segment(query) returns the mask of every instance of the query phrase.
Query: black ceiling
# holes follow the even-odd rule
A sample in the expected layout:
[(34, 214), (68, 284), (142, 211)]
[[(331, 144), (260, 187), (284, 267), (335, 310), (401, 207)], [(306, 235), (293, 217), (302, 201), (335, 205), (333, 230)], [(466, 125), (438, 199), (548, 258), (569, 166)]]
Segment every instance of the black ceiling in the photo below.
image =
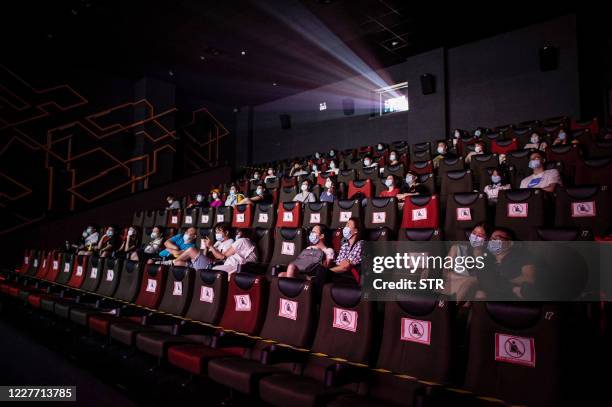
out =
[(48, 1), (21, 0), (2, 4), (2, 55), (0, 62), (33, 82), (46, 85), (88, 75), (93, 81), (98, 74), (125, 77), (136, 79), (148, 75), (176, 83), (179, 93), (227, 107), (257, 104), (358, 74), (358, 69), (346, 62), (346, 46), (350, 49), (349, 59), (362, 61), (371, 68), (379, 68), (401, 62), (409, 56), (437, 47), (458, 45), (572, 12), (571, 8), (521, 8), (512, 3), (490, 2), (490, 8), (479, 6), (478, 13), (464, 7), (442, 8), (440, 3), (416, 9), (413, 2), (394, 0), (281, 0), (274, 1), (238, 0), (176, 0), (172, 1), (130, 0), (63, 0)]

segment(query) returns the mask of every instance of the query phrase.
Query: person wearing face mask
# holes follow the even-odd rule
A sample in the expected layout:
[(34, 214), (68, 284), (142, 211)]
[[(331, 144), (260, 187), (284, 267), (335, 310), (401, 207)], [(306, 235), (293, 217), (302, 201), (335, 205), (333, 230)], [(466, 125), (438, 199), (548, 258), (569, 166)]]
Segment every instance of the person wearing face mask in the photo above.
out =
[(309, 173), (308, 168), (309, 170), (309, 165), (303, 165), (303, 167), (300, 163), (296, 162), (295, 162), (292, 167), (289, 174), (291, 176), (295, 176), (295, 177), (303, 175), (308, 175)]
[(80, 255), (87, 255), (92, 253), (97, 244), (99, 240), (99, 235), (97, 229), (94, 225), (89, 225), (83, 232), (78, 245), (72, 245), (72, 248)]
[(343, 236), (343, 242), (335, 262), (335, 266), (331, 267), (332, 277), (332, 282), (359, 284), (360, 280), (360, 268), (362, 260), (362, 254), (364, 241), (360, 239), (359, 218), (350, 218), (347, 222), (342, 232)]
[(138, 248), (139, 242), (139, 234), (137, 226), (130, 226), (117, 252), (120, 257), (125, 258), (130, 258), (132, 254), (136, 252)]
[(223, 202), (221, 199), (220, 190), (215, 188), (210, 191), (211, 198), (210, 207), (216, 208), (218, 207), (223, 206)]
[(337, 199), (336, 192), (336, 185), (334, 181), (330, 178), (327, 178), (325, 182), (325, 188), (323, 192), (321, 194), (319, 200), (322, 202), (327, 202), (332, 203)]
[(266, 175), (264, 179), (264, 182), (269, 179), (276, 178), (276, 176), (273, 168), (271, 167), (269, 168), (268, 169)]
[(147, 261), (152, 258), (158, 254), (163, 243), (163, 239), (162, 228), (158, 226), (153, 227), (149, 236), (150, 237), (150, 241), (142, 246), (142, 248), (131, 253), (129, 259), (133, 261)]
[(113, 226), (107, 226), (105, 233), (99, 241), (97, 247), (98, 255), (101, 257), (110, 257), (117, 248), (119, 241), (119, 237), (116, 232), (117, 228)]
[(497, 202), (498, 196), (500, 190), (504, 190), (511, 189), (511, 185), (507, 181), (507, 177), (505, 173), (502, 168), (495, 168), (491, 173), (490, 180), (492, 182), (484, 187), (484, 191), (487, 195), (489, 204), (494, 206)]
[(578, 142), (574, 140), (570, 140), (569, 136), (565, 130), (561, 129), (558, 133), (556, 138), (554, 139), (552, 144), (553, 146), (557, 145), (561, 145), (574, 144)]
[(295, 195), (293, 199), (293, 201), (302, 202), (300, 203), (312, 202), (316, 202), (317, 200), (314, 194), (315, 193), (310, 192), (310, 181), (306, 180), (305, 180), (301, 183), (300, 188), (300, 192)]
[(177, 200), (173, 194), (167, 194), (166, 198), (167, 206), (166, 205), (166, 210), (172, 210), (181, 209), (181, 205), (179, 201)]
[(363, 168), (376, 168), (378, 165), (378, 163), (374, 161), (372, 157), (370, 155), (366, 155), (363, 159)]
[(397, 196), (400, 190), (397, 186), (397, 181), (394, 175), (389, 175), (385, 178), (384, 183), (387, 189), (381, 192), (380, 195), (382, 197), (393, 197)]
[(328, 166), (328, 168), (326, 172), (327, 173), (331, 175), (338, 175), (340, 171), (338, 167), (337, 162), (334, 160), (330, 160)]
[(246, 198), (239, 204), (245, 204), (266, 203), (272, 203), (272, 197), (263, 184), (259, 183), (256, 188), (253, 196)]
[[(457, 301), (462, 302), (473, 299), (478, 284), (478, 280), (472, 270), (465, 267), (461, 267), (457, 266), (458, 262), (453, 261), (454, 269), (444, 269), (444, 274), (446, 283), (444, 287), (443, 294), (456, 296)], [(457, 242), (450, 247), (447, 257), (451, 258), (484, 256), (486, 251), (487, 241), (492, 231), (491, 226), (485, 222), (479, 222), (472, 228), (467, 242)]]
[(396, 151), (391, 151), (389, 154), (388, 166), (394, 166), (400, 164), (399, 157), (399, 156)]
[(541, 137), (537, 132), (533, 132), (530, 137), (530, 142), (526, 144), (525, 143), (524, 149), (536, 149), (541, 151), (545, 151), (547, 147), (547, 142), (543, 141)]
[(261, 180), (261, 176), (258, 170), (253, 173), (252, 179), (251, 177), (250, 181), (259, 182)]
[(313, 272), (319, 265), (324, 268), (328, 268), (334, 259), (334, 250), (325, 245), (325, 226), (318, 224), (313, 226), (308, 236), (309, 245), (297, 256), (295, 260), (288, 264), (286, 271), (279, 274), (279, 277), (297, 278), (300, 274), (305, 274), (309, 279), (314, 273)]
[(557, 185), (562, 185), (560, 174), (556, 169), (544, 170), (545, 159), (542, 153), (537, 150), (530, 155), (529, 168), (532, 168), (533, 174), (526, 177), (521, 181), (520, 186), (521, 189), (532, 188), (539, 188), (549, 192), (553, 192)]
[(202, 208), (207, 207), (208, 205), (205, 194), (201, 192), (200, 192), (196, 194), (195, 199), (190, 202), (185, 209)]
[(445, 141), (439, 141), (437, 144), (436, 150), (436, 154), (432, 161), (434, 168), (438, 168), (439, 166), (440, 160), (441, 162), (444, 158), (448, 158), (451, 156), (448, 152), (448, 147)]
[(237, 271), (239, 266), (248, 263), (257, 262), (258, 258), (257, 247), (253, 240), (251, 229), (240, 229), (236, 234), (236, 239), (222, 254), (223, 260), (223, 264), (213, 266), (213, 270), (218, 270), (226, 272), (229, 278), (231, 275)]
[(224, 261), (226, 257), (225, 254), (235, 241), (230, 237), (230, 230), (228, 225), (222, 223), (215, 226), (215, 236), (214, 241), (207, 236), (202, 237), (202, 248), (192, 247), (187, 249), (171, 262), (173, 265), (182, 266), (188, 266), (196, 270), (207, 269), (211, 263)]
[(331, 149), (328, 154), (331, 160), (332, 159), (336, 159), (337, 157), (337, 155), (336, 150), (332, 149)]
[[(165, 241), (164, 244), (165, 249), (160, 252), (159, 256), (163, 258), (169, 258), (173, 259), (178, 257), (186, 250), (195, 246), (195, 241), (197, 234), (196, 228), (192, 227), (188, 227), (184, 233), (179, 233)], [(170, 264), (172, 263), (167, 263), (161, 262), (161, 264)]]
[(524, 284), (532, 284), (535, 280), (535, 267), (527, 251), (520, 247), (516, 241), (513, 232), (505, 228), (497, 227), (493, 231), (487, 244), (487, 251), (489, 255), (486, 259), (484, 268), (476, 271), (479, 286), (479, 290), (475, 295), (477, 299), (482, 299), (505, 300), (520, 297), (520, 287)]
[(474, 144), (474, 150), (469, 152), (466, 156), (465, 161), (465, 162), (469, 164), (470, 163), (473, 156), (476, 155), (484, 154), (485, 150), (485, 144), (479, 141)]
[(427, 188), (419, 183), (419, 179), (417, 174), (411, 171), (408, 171), (404, 179), (404, 182), (400, 188), (399, 193), (395, 196), (398, 198), (400, 209), (403, 207), (403, 203), (407, 197), (414, 195), (423, 195), (428, 194)]
[(225, 206), (234, 206), (241, 203), (244, 199), (244, 195), (242, 195), (239, 191), (238, 186), (235, 184), (231, 184), (228, 196), (227, 197), (225, 202)]

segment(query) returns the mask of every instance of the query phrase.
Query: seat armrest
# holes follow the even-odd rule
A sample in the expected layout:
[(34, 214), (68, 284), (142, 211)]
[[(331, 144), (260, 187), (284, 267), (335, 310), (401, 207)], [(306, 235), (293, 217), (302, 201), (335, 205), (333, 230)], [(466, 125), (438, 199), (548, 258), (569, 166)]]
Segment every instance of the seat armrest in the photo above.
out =
[(219, 330), (211, 326), (202, 325), (188, 321), (184, 320), (180, 320), (179, 323), (175, 324), (173, 327), (172, 335), (188, 335), (192, 334), (197, 335), (213, 335)]
[(270, 345), (262, 350), (260, 358), (260, 362), (265, 365), (269, 365), (281, 363), (305, 363), (309, 353), (305, 351), (300, 351), (289, 347), (276, 345)]
[(267, 264), (258, 262), (246, 262), (248, 263), (238, 265), (237, 270), (238, 273), (245, 272), (257, 275), (263, 275), (266, 273), (267, 269)]
[(277, 276), (282, 272), (286, 271), (287, 267), (287, 265), (281, 264), (275, 264), (271, 269), (271, 276)]
[(153, 312), (145, 315), (142, 321), (142, 325), (173, 325), (178, 324), (180, 320), (177, 317), (166, 314), (161, 314)]
[(85, 293), (80, 293), (76, 295), (76, 303), (81, 304), (96, 304), (99, 298), (99, 297), (93, 294)]
[(355, 383), (368, 381), (371, 376), (371, 372), (369, 368), (345, 363), (337, 363), (328, 367), (327, 368), (325, 374), (325, 385), (329, 387), (339, 387), (351, 383)]
[(242, 335), (225, 331), (217, 331), (215, 335), (212, 337), (211, 346), (213, 348), (240, 347), (245, 348), (249, 348), (253, 346), (255, 342), (255, 339)]

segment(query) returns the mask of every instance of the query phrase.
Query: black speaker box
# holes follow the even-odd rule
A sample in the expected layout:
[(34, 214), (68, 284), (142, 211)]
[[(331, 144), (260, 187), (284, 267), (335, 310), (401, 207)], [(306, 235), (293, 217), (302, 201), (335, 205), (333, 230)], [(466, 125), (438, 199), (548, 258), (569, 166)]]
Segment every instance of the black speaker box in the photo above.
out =
[(278, 117), (280, 118), (281, 128), (284, 129), (290, 129), (291, 127), (291, 116), (288, 114), (282, 114)]
[(424, 74), (420, 77), (422, 92), (423, 95), (427, 95), (435, 93), (436, 91), (435, 76), (431, 74)]
[(557, 70), (559, 63), (559, 52), (558, 48), (551, 46), (546, 46), (539, 49), (539, 58), (540, 70), (543, 72)]

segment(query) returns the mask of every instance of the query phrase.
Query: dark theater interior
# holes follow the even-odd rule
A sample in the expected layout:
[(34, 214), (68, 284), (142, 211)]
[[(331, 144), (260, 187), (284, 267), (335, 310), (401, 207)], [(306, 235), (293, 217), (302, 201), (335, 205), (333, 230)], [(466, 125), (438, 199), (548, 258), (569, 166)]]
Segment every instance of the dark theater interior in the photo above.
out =
[(607, 369), (612, 360), (612, 252), (612, 35), (603, 3), (441, 3), (394, 0), (55, 0), (18, 0), (0, 5), (0, 295), (0, 403), (94, 406), (372, 406), (409, 407), (612, 406)]

